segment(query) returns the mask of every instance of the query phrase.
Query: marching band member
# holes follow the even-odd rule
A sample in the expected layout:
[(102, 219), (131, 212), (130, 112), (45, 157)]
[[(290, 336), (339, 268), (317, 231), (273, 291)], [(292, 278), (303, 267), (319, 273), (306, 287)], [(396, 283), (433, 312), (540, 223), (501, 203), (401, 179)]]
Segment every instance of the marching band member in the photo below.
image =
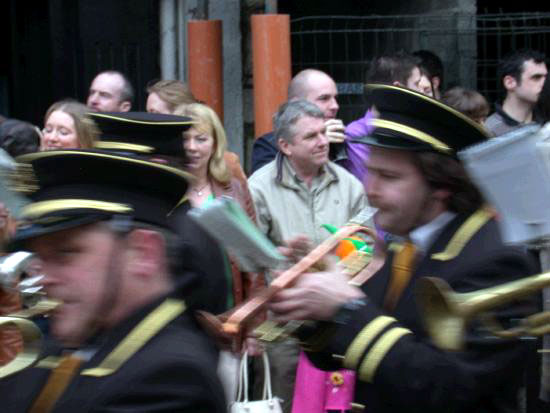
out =
[(224, 394), (216, 374), (217, 352), (214, 345), (198, 327), (188, 308), (192, 305), (192, 292), (200, 278), (196, 274), (183, 267), (180, 258), (178, 237), (167, 216), (185, 193), (188, 183), (188, 175), (172, 167), (105, 153), (72, 150), (44, 152), (26, 155), (18, 160), (33, 168), (24, 181), (31, 186), (31, 202), (22, 213), (24, 224), (20, 226), (10, 248), (24, 247), (40, 256), (44, 276), (44, 287), (48, 297), (61, 302), (50, 317), (52, 341), (46, 344), (42, 360), (36, 366), (1, 381), (2, 410), (8, 412), (65, 412), (114, 411), (151, 412), (226, 412)]
[[(464, 351), (452, 352), (442, 350), (433, 345), (422, 322), (414, 294), (419, 279), (426, 276), (438, 277), (446, 281), (458, 292), (468, 292), (510, 281), (534, 273), (534, 265), (523, 249), (503, 245), (493, 210), (485, 205), (483, 198), (455, 154), (464, 147), (484, 140), (488, 137), (482, 128), (456, 111), (419, 93), (393, 86), (372, 85), (372, 97), (379, 116), (372, 120), (373, 132), (360, 140), (370, 147), (366, 193), (373, 207), (378, 207), (374, 222), (383, 230), (406, 240), (400, 248), (393, 248), (381, 270), (360, 288), (350, 285), (342, 274), (334, 272), (304, 274), (293, 287), (279, 293), (270, 307), (280, 321), (309, 319), (319, 321), (316, 328), (301, 331), (299, 335), (313, 363), (327, 371), (343, 367), (356, 370), (357, 376), (354, 411), (378, 412), (499, 412), (518, 411), (518, 390), (522, 383), (526, 347), (518, 341), (493, 338), (473, 328), (467, 331)], [(515, 303), (498, 312), (506, 320), (523, 315), (526, 307)]]

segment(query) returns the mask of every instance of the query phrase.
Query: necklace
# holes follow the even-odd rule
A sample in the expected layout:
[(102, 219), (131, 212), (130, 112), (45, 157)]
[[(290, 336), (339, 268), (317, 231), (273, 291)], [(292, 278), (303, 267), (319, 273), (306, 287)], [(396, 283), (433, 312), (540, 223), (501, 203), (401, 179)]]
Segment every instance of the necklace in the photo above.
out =
[(209, 184), (210, 183), (206, 183), (204, 186), (198, 189), (194, 188), (191, 188), (193, 192), (195, 192), (198, 196), (202, 196), (203, 194), (203, 190), (207, 188)]

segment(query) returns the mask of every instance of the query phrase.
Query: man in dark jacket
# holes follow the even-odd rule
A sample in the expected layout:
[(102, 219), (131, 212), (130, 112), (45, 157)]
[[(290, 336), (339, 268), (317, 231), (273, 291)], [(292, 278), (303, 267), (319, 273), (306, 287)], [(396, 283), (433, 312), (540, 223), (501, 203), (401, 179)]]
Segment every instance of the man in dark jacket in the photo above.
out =
[(2, 410), (8, 412), (89, 412), (94, 411), (171, 412), (225, 412), (224, 393), (216, 375), (217, 353), (214, 345), (198, 327), (188, 308), (192, 306), (192, 292), (198, 277), (181, 265), (178, 238), (166, 216), (186, 192), (187, 183), (185, 174), (171, 167), (106, 153), (78, 151), (52, 151), (26, 155), (18, 160), (25, 165), (26, 176), (20, 176), (18, 188), (23, 181), (32, 201), (22, 212), (22, 222), (11, 248), (24, 247), (38, 254), (42, 263), (44, 289), (49, 299), (61, 301), (50, 317), (52, 341), (48, 342), (40, 361), (36, 366), (1, 381)]
[[(502, 243), (493, 210), (485, 205), (481, 194), (468, 177), (456, 154), (460, 149), (486, 139), (486, 134), (481, 128), (452, 109), (416, 92), (393, 86), (372, 85), (372, 98), (380, 116), (372, 120), (373, 132), (361, 140), (371, 148), (368, 165), (367, 194), (372, 206), (379, 208), (374, 218), (380, 228), (406, 240), (400, 247), (391, 247), (384, 267), (361, 287), (351, 286), (340, 273), (314, 273), (303, 276), (294, 287), (279, 294), (271, 307), (281, 320), (300, 319), (319, 320), (316, 329), (301, 330), (300, 335), (311, 360), (319, 367), (330, 370), (344, 367), (357, 371), (355, 409), (367, 412), (499, 412), (518, 411), (518, 390), (521, 385), (526, 350), (520, 341), (496, 339), (476, 325), (466, 330), (463, 347), (458, 351), (450, 351), (437, 347), (442, 342), (431, 338), (416, 300), (415, 293), (422, 278), (428, 276), (443, 280), (458, 292), (469, 292), (507, 282), (534, 273), (533, 263), (522, 249), (506, 246)], [(522, 317), (528, 308), (514, 302), (495, 314), (507, 325), (512, 318)], [(446, 340), (454, 331), (450, 329), (441, 332)]]

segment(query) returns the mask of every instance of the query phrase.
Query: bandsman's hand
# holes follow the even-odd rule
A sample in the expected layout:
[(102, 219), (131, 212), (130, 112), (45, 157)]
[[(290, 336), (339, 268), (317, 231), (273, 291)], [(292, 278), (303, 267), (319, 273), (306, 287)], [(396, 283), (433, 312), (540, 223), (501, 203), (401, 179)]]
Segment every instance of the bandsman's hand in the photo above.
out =
[(344, 135), (345, 127), (343, 123), (340, 119), (329, 119), (325, 121), (326, 135), (330, 143), (340, 143), (344, 142), (345, 138), (345, 133)]
[(335, 269), (328, 272), (305, 273), (301, 275), (293, 286), (285, 289), (278, 293), (271, 301), (269, 308), (273, 313), (275, 321), (286, 322), (293, 320), (330, 320), (336, 313), (339, 307), (346, 302), (365, 297), (364, 293), (358, 288), (349, 284), (349, 278)]

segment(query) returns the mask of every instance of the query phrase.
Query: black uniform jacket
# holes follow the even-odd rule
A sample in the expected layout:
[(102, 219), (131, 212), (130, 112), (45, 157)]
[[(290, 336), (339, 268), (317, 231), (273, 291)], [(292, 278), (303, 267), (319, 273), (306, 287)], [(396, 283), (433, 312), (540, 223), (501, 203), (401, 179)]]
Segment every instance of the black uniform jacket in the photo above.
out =
[[(429, 250), (417, 263), (410, 282), (391, 314), (385, 313), (382, 307), (391, 272), (392, 252), (388, 257), (383, 268), (362, 287), (368, 298), (368, 304), (351, 313), (351, 318), (346, 324), (321, 328), (306, 340), (312, 351), (307, 354), (317, 366), (329, 370), (345, 367), (355, 369), (358, 374), (355, 397), (357, 411), (374, 412), (496, 412), (517, 411), (517, 391), (522, 379), (522, 369), (526, 348), (518, 341), (508, 341), (494, 338), (474, 326), (468, 330), (465, 350), (457, 352), (443, 351), (433, 345), (424, 328), (415, 297), (415, 285), (421, 277), (429, 276), (443, 278), (456, 292), (467, 292), (489, 287), (535, 273), (534, 263), (522, 249), (503, 245), (496, 222), (488, 211), (482, 209), (469, 216), (458, 216), (445, 226)], [(505, 319), (533, 312), (531, 303), (517, 303), (507, 306), (496, 315)]]
[[(52, 412), (200, 412), (209, 413), (226, 412), (223, 390), (216, 375), (217, 353), (211, 341), (201, 332), (188, 312), (184, 312), (184, 301), (170, 298), (163, 298), (143, 308), (111, 330), (97, 335), (87, 348), (94, 352), (90, 360), (83, 363), (53, 408)], [(59, 349), (51, 342), (45, 353), (50, 356), (32, 368), (0, 381), (1, 412), (25, 413), (34, 402), (59, 358)], [(145, 318), (152, 315), (152, 321)]]
[(170, 217), (180, 236), (181, 244), (178, 254), (179, 267), (173, 270), (173, 274), (186, 274), (185, 277), (176, 276), (176, 283), (189, 282), (187, 273), (192, 272), (198, 279), (199, 284), (195, 287), (192, 294), (195, 309), (204, 310), (214, 314), (224, 313), (228, 308), (228, 302), (230, 271), (228, 258), (216, 240), (198, 224), (186, 214), (191, 209), (190, 202), (184, 202), (174, 210)]

